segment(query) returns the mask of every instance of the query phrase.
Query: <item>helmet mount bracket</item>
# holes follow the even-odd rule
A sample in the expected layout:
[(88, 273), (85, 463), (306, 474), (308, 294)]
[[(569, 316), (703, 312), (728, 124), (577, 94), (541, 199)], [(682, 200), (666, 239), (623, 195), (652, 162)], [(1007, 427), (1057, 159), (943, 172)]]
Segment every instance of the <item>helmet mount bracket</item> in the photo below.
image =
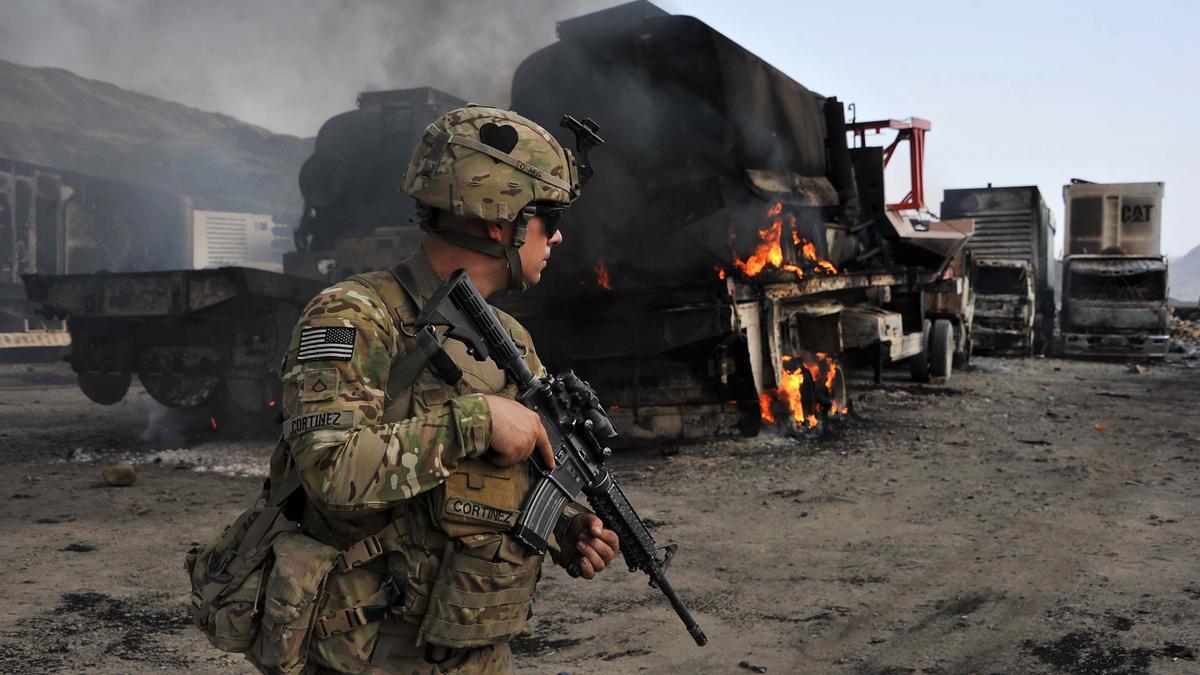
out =
[(588, 157), (588, 151), (595, 146), (602, 145), (605, 141), (598, 135), (599, 125), (590, 118), (586, 118), (581, 122), (570, 115), (564, 115), (560, 122), (560, 126), (573, 132), (576, 138), (576, 147), (577, 157), (575, 161), (579, 177), (580, 187), (586, 186), (595, 171)]

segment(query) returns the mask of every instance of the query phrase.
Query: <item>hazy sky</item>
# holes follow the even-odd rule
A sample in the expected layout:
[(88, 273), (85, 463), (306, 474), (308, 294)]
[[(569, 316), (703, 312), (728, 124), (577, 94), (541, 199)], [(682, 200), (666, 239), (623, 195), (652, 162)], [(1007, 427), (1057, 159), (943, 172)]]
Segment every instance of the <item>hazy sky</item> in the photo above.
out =
[[(1200, 225), (1194, 224), (1188, 194), (1200, 181), (1200, 164), (1190, 127), (1200, 108), (1199, 2), (1161, 0), (1144, 2), (984, 0), (898, 3), (870, 0), (849, 3), (749, 0), (660, 0), (668, 12), (695, 15), (815, 91), (857, 104), (858, 119), (917, 116), (933, 120), (926, 158), (927, 198), (936, 212), (943, 188), (1038, 184), (1062, 227), (1062, 185), (1074, 176), (1100, 182), (1166, 181), (1163, 216), (1165, 252), (1177, 256), (1200, 244)], [(526, 53), (554, 40), (553, 21), (614, 3), (610, 0), (362, 1), (225, 0), (0, 0), (0, 57), (28, 65), (55, 66), (207, 110), (223, 112), (279, 132), (312, 136), (323, 119), (352, 107), (357, 90), (437, 85), (451, 93), (482, 102), (505, 101), (512, 69)]]

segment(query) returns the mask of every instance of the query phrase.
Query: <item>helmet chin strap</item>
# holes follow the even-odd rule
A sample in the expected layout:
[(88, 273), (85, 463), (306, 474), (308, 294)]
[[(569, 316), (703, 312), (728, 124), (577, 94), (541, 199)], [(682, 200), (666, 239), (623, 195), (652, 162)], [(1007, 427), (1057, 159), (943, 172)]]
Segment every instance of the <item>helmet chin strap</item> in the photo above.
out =
[(525, 206), (514, 221), (514, 231), (512, 243), (505, 245), (487, 238), (469, 235), (458, 230), (430, 227), (427, 230), (440, 236), (451, 244), (479, 252), (492, 257), (504, 259), (509, 272), (507, 290), (526, 291), (529, 285), (525, 282), (519, 250), (524, 243), (529, 219), (535, 215), (535, 209), (531, 206)]
[(532, 206), (526, 205), (514, 220), (514, 231), (511, 245), (504, 248), (509, 271), (509, 279), (508, 290), (523, 291), (528, 289), (528, 285), (525, 280), (519, 250), (525, 242), (528, 222), (533, 216), (535, 212)]

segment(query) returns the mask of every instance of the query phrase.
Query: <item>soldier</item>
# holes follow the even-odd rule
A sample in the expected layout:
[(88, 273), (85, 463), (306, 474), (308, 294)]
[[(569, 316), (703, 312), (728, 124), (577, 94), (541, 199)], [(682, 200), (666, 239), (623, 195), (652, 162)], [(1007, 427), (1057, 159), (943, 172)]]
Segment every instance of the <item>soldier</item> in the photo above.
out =
[[(537, 415), (515, 402), (516, 388), (492, 362), (477, 363), (456, 340), (442, 345), (465, 374), (456, 384), (443, 382), (416, 347), (412, 326), (422, 304), (454, 269), (465, 268), (483, 296), (505, 289), (523, 290), (539, 281), (554, 246), (563, 240), (557, 222), (580, 191), (573, 157), (542, 127), (512, 112), (472, 105), (448, 113), (428, 127), (410, 159), (402, 189), (418, 201), (415, 220), (426, 233), (420, 251), (391, 270), (354, 276), (322, 291), (302, 312), (283, 365), (285, 436), (272, 458), (272, 485), (302, 484), (301, 532), (341, 552), (320, 593), (307, 652), (306, 672), (444, 673), (512, 672), (509, 641), (525, 628), (542, 561), (508, 535), (530, 483), (528, 457), (536, 450), (553, 464), (552, 448)], [(578, 555), (583, 577), (591, 579), (618, 553), (618, 539), (594, 514), (570, 506), (557, 525), (551, 555), (564, 568)], [(527, 331), (510, 316), (496, 310), (533, 372), (545, 374)]]

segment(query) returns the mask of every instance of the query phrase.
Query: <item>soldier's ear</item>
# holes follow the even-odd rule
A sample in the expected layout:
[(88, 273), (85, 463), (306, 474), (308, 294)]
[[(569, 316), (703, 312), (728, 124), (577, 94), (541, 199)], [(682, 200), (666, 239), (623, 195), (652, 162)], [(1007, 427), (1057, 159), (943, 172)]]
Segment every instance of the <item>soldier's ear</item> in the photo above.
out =
[(505, 243), (506, 226), (510, 225), (509, 223), (501, 222), (494, 222), (490, 221), (486, 223), (486, 231), (487, 237), (491, 240), (501, 244)]

